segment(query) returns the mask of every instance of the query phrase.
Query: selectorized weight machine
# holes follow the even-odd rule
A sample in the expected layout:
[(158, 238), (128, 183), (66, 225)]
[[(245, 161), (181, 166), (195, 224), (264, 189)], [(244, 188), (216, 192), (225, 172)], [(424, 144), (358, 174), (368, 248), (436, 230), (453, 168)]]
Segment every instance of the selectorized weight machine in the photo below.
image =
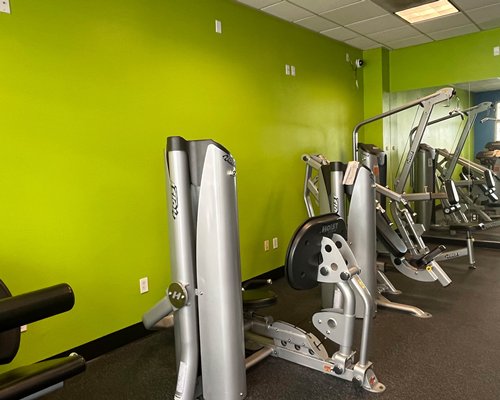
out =
[[(455, 93), (453, 88), (444, 88), (432, 94), (368, 119), (357, 124), (353, 131), (353, 147), (355, 159), (361, 158), (361, 162), (369, 166), (375, 164), (377, 158), (359, 146), (358, 141), (359, 131), (363, 126), (417, 106), (422, 107), (422, 113), (405, 159), (401, 162), (402, 168), (395, 180), (395, 187), (393, 191), (386, 190), (382, 185), (377, 186), (377, 191), (393, 200), (389, 206), (394, 223), (401, 238), (407, 250), (405, 259), (418, 267), (422, 265), (432, 275), (445, 286), (451, 282), (435, 260), (445, 250), (444, 246), (439, 246), (431, 250), (427, 247), (422, 238), (425, 229), (423, 225), (414, 222), (415, 212), (409, 207), (409, 202), (427, 201), (432, 199), (449, 197), (447, 193), (434, 193), (430, 192), (414, 193), (406, 193), (405, 190), (418, 149), (421, 143), (433, 109), (438, 104), (450, 100)], [(429, 281), (425, 274), (421, 274), (422, 280)], [(398, 257), (392, 262), (398, 264)]]
[[(414, 167), (414, 178), (412, 184), (415, 191), (437, 190), (448, 194), (447, 198), (440, 199), (442, 215), (439, 221), (437, 215), (438, 210), (434, 201), (417, 204), (418, 215), (417, 219), (428, 230), (442, 231), (447, 229), (452, 235), (457, 231), (466, 232), (466, 247), (455, 250), (453, 255), (444, 253), (436, 258), (440, 260), (464, 256), (468, 257), (470, 267), (475, 269), (474, 244), (473, 232), (492, 228), (500, 226), (500, 222), (495, 222), (483, 211), (483, 207), (472, 197), (472, 190), (474, 186), (478, 187), (484, 197), (488, 198), (492, 202), (497, 202), (498, 198), (495, 193), (496, 187), (494, 175), (489, 169), (483, 169), (481, 179), (476, 174), (472, 179), (470, 172), (473, 168), (477, 169), (472, 162), (464, 160), (460, 155), (473, 125), (479, 114), (492, 109), (493, 104), (489, 102), (484, 102), (464, 110), (454, 110), (444, 117), (431, 121), (428, 125), (439, 123), (459, 116), (463, 119), (466, 119), (452, 154), (445, 149), (436, 149), (426, 144), (420, 144)], [(463, 170), (460, 174), (463, 180), (453, 181), (453, 175), (458, 165), (463, 165)]]
[[(491, 102), (485, 102), (464, 110), (455, 110), (443, 117), (432, 121), (427, 125), (431, 125), (441, 122), (446, 121), (459, 116), (466, 121), (452, 153), (444, 149), (435, 149), (426, 144), (420, 144), (414, 168), (413, 188), (415, 192), (439, 189), (448, 182), (453, 180), (454, 173), (461, 160), (461, 154), (476, 118), (480, 113), (491, 110), (493, 105)], [(490, 170), (485, 170), (481, 179), (467, 179), (459, 181), (454, 181), (457, 197), (441, 199), (444, 215), (450, 223), (466, 223), (470, 221), (466, 214), (467, 209), (480, 214), (483, 220), (492, 221), (489, 217), (482, 212), (470, 195), (472, 185), (478, 185), (482, 190), (484, 195), (494, 202), (498, 200), (495, 191), (495, 180)], [(424, 224), (427, 230), (431, 227), (431, 219), (434, 214), (434, 202), (428, 202), (417, 205), (418, 221)]]
[[(173, 312), (178, 375), (175, 399), (190, 400), (196, 398), (223, 400), (245, 398), (247, 393), (246, 380), (246, 369), (272, 355), (358, 384), (370, 392), (382, 392), (386, 387), (377, 380), (368, 356), (368, 346), (374, 313), (373, 298), (360, 277), (360, 265), (345, 238), (347, 231), (344, 221), (338, 216), (333, 214), (310, 219), (300, 226), (290, 242), (285, 263), (286, 275), (291, 286), (297, 289), (308, 289), (321, 283), (334, 284), (342, 294), (342, 308), (334, 308), (332, 304), (313, 315), (312, 322), (321, 334), (339, 345), (339, 350), (330, 357), (317, 337), (293, 325), (257, 314), (257, 308), (272, 303), (272, 297), (261, 299), (250, 296), (247, 301), (242, 300), (236, 186), (236, 164), (229, 151), (212, 140), (187, 141), (180, 137), (169, 137), (165, 154), (169, 200), (169, 224), (172, 282), (168, 288), (166, 296), (143, 317), (144, 325), (151, 330)], [(364, 305), (359, 360), (355, 361), (353, 347), (355, 311), (357, 307), (357, 294)], [(245, 342), (260, 349), (245, 359)]]
[[(388, 218), (382, 206), (372, 197), (361, 196), (344, 185), (345, 177), (349, 175), (346, 165), (340, 162), (330, 162), (322, 155), (312, 155), (306, 154), (301, 157), (306, 164), (306, 170), (304, 186), (304, 199), (309, 216), (336, 213), (345, 218), (346, 198), (349, 198), (349, 218), (355, 218), (358, 223), (352, 222), (348, 226), (358, 226), (357, 230), (366, 229), (370, 231), (376, 225), (376, 237), (379, 250), (383, 246), (383, 252), (389, 252), (394, 266), (402, 273), (412, 279), (428, 282), (438, 280), (443, 286), (447, 286), (451, 281), (446, 274), (437, 263), (433, 263), (432, 268), (427, 268), (432, 261), (433, 254), (428, 254), (412, 264), (405, 258), (408, 251), (404, 243), (398, 235), (391, 227), (392, 223)], [(427, 318), (431, 315), (417, 307), (390, 301), (382, 294), (386, 293), (400, 294), (384, 273), (382, 263), (377, 263), (376, 258), (371, 258), (366, 269), (370, 271), (375, 271), (378, 284), (372, 290), (378, 306), (395, 309), (413, 314), (418, 317)], [(405, 200), (399, 195), (379, 185), (372, 182), (373, 186), (383, 190), (383, 195), (397, 201), (406, 204)], [(376, 211), (376, 220), (361, 217), (359, 210), (372, 213)], [(323, 290), (323, 305), (330, 299)], [(372, 170), (379, 171), (373, 163)], [(380, 157), (381, 153), (373, 150)], [(361, 229), (359, 221), (363, 221)]]

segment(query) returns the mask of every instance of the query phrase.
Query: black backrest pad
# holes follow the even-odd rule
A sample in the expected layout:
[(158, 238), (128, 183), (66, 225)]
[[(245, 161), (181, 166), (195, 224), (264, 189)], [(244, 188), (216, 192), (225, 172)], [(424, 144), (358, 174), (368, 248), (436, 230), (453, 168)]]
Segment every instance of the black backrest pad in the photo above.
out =
[[(19, 348), (20, 342), (20, 328), (18, 327), (6, 331), (0, 332), (0, 364), (6, 364), (11, 362), (14, 358)], [(11, 294), (9, 290), (2, 280), (0, 280), (0, 299), (5, 298), (11, 297)]]
[(318, 268), (321, 262), (321, 244), (322, 238), (326, 236), (330, 238), (335, 234), (339, 234), (347, 239), (347, 230), (344, 220), (336, 214), (326, 214), (307, 219), (296, 231), (292, 237), (287, 250), (285, 262), (285, 272), (289, 283), (292, 288), (300, 290), (306, 289), (310, 289), (318, 285), (317, 278)]
[(392, 229), (382, 215), (380, 211), (377, 211), (376, 216), (377, 239), (381, 240), (389, 251), (396, 257), (400, 257), (404, 256), (407, 251), (407, 248), (403, 241), (397, 233)]

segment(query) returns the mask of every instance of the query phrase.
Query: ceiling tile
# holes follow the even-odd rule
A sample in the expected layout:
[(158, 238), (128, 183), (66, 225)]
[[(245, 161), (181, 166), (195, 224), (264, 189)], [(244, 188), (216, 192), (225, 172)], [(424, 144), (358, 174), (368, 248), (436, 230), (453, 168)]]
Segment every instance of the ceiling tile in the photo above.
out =
[(309, 17), (299, 20), (295, 21), (295, 23), (302, 26), (307, 28), (318, 32), (338, 27), (338, 25), (328, 20), (318, 16)]
[(378, 32), (395, 28), (407, 26), (407, 24), (397, 17), (389, 14), (377, 17), (347, 25), (348, 28), (365, 35), (371, 33)]
[(474, 9), (467, 12), (468, 16), (477, 24), (483, 29), (490, 29), (500, 27), (500, 4), (498, 1), (497, 4), (489, 6)]
[(261, 8), (280, 2), (280, 0), (237, 0), (238, 2), (246, 4), (252, 7), (260, 9)]
[(490, 5), (498, 4), (498, 0), (454, 0), (453, 2), (456, 6), (462, 10), (468, 10), (485, 6)]
[(345, 43), (353, 47), (365, 50), (378, 47), (381, 47), (381, 45), (372, 40), (362, 36), (361, 36), (351, 39), (345, 40)]
[(285, 1), (283, 1), (276, 4), (266, 7), (262, 8), (262, 11), (283, 19), (290, 21), (298, 20), (314, 14), (300, 7), (294, 5)]
[(351, 5), (343, 7), (320, 14), (326, 18), (341, 25), (346, 25), (383, 15), (387, 15), (389, 13), (373, 3), (367, 0), (363, 0), (362, 2), (357, 2)]
[(424, 35), (420, 35), (418, 36), (417, 36), (400, 40), (384, 42), (383, 44), (393, 49), (395, 49), (412, 46), (430, 42), (433, 40)]
[(383, 43), (391, 41), (395, 41), (409, 38), (421, 35), (417, 30), (410, 26), (404, 26), (402, 27), (388, 30), (371, 34), (367, 34), (368, 37), (376, 41)]
[(295, 4), (311, 11), (318, 14), (331, 10), (346, 6), (357, 2), (361, 2), (364, 0), (287, 0), (291, 3)]
[(344, 41), (359, 36), (357, 33), (350, 31), (350, 30), (343, 27), (340, 27), (336, 28), (323, 31), (321, 31), (321, 34), (340, 41)]
[(470, 33), (477, 32), (480, 30), (473, 24), (463, 26), (435, 32), (427, 34), (433, 39), (436, 40), (440, 40), (457, 36), (462, 35), (468, 34)]
[(415, 28), (424, 33), (428, 33), (464, 26), (470, 24), (470, 20), (462, 13), (458, 13), (436, 18), (428, 21), (412, 24)]

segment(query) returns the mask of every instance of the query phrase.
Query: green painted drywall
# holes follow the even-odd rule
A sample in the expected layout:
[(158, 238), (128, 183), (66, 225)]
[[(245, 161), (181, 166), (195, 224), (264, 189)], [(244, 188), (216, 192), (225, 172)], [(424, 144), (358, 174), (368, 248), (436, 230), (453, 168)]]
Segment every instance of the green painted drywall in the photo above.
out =
[(457, 83), (500, 77), (500, 56), (493, 56), (493, 47), (500, 45), (500, 28), (471, 34), (415, 46), (390, 51), (390, 92), (395, 92), (447, 85)]
[[(363, 52), (363, 58), (365, 62), (363, 69), (364, 83), (364, 117), (367, 119), (385, 112), (384, 98), (389, 90), (389, 50), (382, 48), (378, 48)], [(384, 120), (379, 120), (362, 127), (359, 134), (359, 141), (362, 142), (375, 144), (379, 146), (383, 146)]]
[[(362, 117), (362, 87), (357, 91), (351, 69), (344, 59), (347, 50), (353, 59), (361, 57), (360, 51), (228, 0), (182, 0), (137, 2), (129, 0), (87, 0), (38, 2), (18, 0), (11, 2), (12, 15), (0, 14), (0, 106), (2, 111), (0, 156), (1, 208), (0, 250), (1, 276), (15, 294), (64, 281), (74, 286), (77, 304), (71, 312), (30, 325), (22, 340), (21, 352), (12, 366), (38, 360), (139, 322), (143, 313), (163, 296), (169, 280), (169, 262), (164, 181), (163, 148), (167, 135), (182, 135), (188, 139), (213, 138), (229, 148), (237, 160), (242, 266), (244, 280), (282, 265), (287, 242), (296, 226), (307, 216), (302, 198), (304, 167), (300, 157), (303, 152), (322, 152), (332, 159), (351, 159), (350, 135), (353, 127)], [(280, 249), (264, 253), (263, 240), (279, 237)], [(139, 295), (139, 278), (149, 276), (150, 293)], [(297, 76), (293, 78), (284, 74), (285, 63), (296, 65)], [(223, 35), (214, 33), (214, 19), (222, 20)]]

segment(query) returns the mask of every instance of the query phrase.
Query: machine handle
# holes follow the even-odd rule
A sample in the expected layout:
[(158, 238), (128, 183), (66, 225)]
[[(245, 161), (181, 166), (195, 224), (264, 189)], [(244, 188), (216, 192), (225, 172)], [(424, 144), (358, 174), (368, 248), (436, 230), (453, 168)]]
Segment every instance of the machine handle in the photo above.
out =
[(143, 315), (142, 320), (144, 327), (149, 330), (154, 330), (157, 323), (167, 316), (173, 312), (173, 307), (169, 300), (167, 296), (166, 296), (154, 306), (148, 312)]

